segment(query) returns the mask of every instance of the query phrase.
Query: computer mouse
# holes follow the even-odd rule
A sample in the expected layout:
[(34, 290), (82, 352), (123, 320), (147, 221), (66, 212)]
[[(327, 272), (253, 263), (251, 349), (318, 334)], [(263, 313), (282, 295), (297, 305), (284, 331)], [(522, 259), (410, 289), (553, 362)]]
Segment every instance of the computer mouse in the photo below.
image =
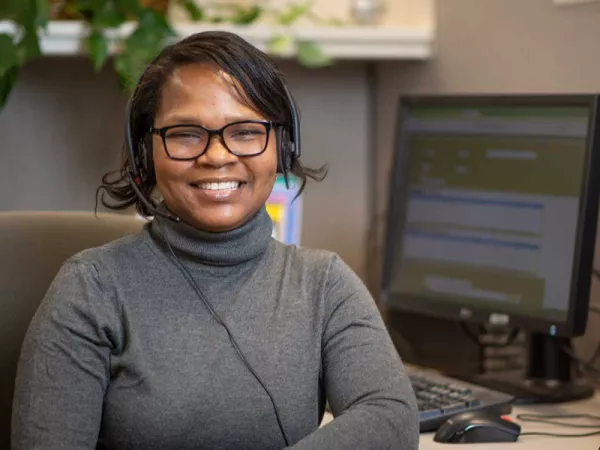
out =
[(521, 426), (495, 413), (480, 411), (472, 411), (458, 414), (450, 418), (440, 426), (434, 436), (434, 441), (442, 443), (480, 443), (503, 442), (513, 442), (517, 440), (521, 430)]

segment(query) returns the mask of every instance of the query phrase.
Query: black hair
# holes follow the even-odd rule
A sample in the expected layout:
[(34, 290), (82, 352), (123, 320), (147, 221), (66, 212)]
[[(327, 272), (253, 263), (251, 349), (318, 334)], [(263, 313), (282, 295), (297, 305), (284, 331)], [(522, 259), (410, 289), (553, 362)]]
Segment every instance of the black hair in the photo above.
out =
[[(232, 77), (238, 83), (232, 85), (234, 95), (242, 102), (268, 119), (282, 124), (289, 131), (292, 126), (292, 116), (289, 104), (290, 99), (285, 87), (285, 80), (283, 75), (268, 55), (233, 33), (221, 31), (208, 31), (192, 35), (164, 48), (146, 69), (134, 90), (130, 102), (130, 114), (132, 141), (134, 145), (145, 141), (147, 148), (146, 157), (152, 159), (152, 154), (148, 131), (152, 127), (159, 105), (163, 86), (176, 69), (187, 64), (208, 64), (220, 69)], [(101, 192), (100, 201), (105, 207), (115, 210), (122, 210), (134, 205), (138, 213), (146, 217), (151, 215), (147, 208), (139, 199), (130, 184), (128, 175), (129, 161), (125, 143), (122, 167), (118, 170), (108, 172), (102, 178), (102, 182), (97, 191), (97, 198)], [(327, 165), (314, 169), (304, 166), (297, 157), (293, 162), (290, 172), (300, 181), (297, 197), (303, 192), (308, 177), (319, 182), (327, 175)], [(156, 179), (153, 173), (149, 173), (140, 188), (146, 197), (150, 196), (156, 185)], [(152, 161), (148, 161), (146, 167), (153, 167)]]

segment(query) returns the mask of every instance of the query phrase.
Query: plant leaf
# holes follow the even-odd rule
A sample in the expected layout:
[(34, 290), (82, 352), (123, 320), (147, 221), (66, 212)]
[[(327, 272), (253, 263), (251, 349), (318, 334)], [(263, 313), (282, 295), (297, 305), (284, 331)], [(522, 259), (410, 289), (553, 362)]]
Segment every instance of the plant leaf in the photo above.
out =
[(154, 56), (162, 47), (167, 39), (175, 34), (163, 16), (162, 18), (156, 11), (148, 9), (141, 16), (136, 28), (128, 38), (126, 38), (123, 53), (132, 55), (133, 60), (143, 60), (150, 61)]
[(94, 65), (94, 69), (97, 71), (101, 69), (108, 56), (108, 43), (107, 39), (102, 32), (98, 30), (94, 30), (88, 37), (88, 51)]
[(118, 54), (115, 58), (115, 64), (114, 66), (122, 86), (129, 90), (132, 90), (138, 82), (141, 75), (145, 69), (148, 63), (151, 59), (151, 55), (145, 52), (139, 51), (141, 52), (130, 52)]
[(23, 25), (23, 29), (24, 33), (18, 45), (18, 53), (20, 62), (22, 63), (30, 59), (32, 59), (41, 55), (41, 48), (40, 50), (37, 28), (34, 23), (27, 23)]
[(142, 12), (139, 17), (138, 29), (143, 29), (146, 34), (155, 36), (158, 38), (163, 39), (170, 35), (175, 35), (175, 32), (167, 21), (167, 19), (155, 10), (146, 7)]
[(193, 21), (201, 21), (205, 19), (205, 14), (203, 9), (193, 0), (179, 0), (180, 5), (185, 9), (189, 17)]
[(231, 19), (231, 22), (235, 24), (250, 24), (256, 21), (262, 14), (264, 10), (261, 6), (257, 5), (253, 5), (249, 7), (245, 7), (238, 5), (236, 5), (234, 14)]
[(0, 112), (8, 100), (9, 96), (13, 89), (17, 81), (19, 73), (19, 66), (13, 66), (7, 71), (0, 75)]
[(22, 0), (0, 0), (0, 19), (5, 20), (13, 20), (17, 19), (22, 16), (24, 7), (27, 6)]
[(136, 28), (130, 36), (125, 41), (123, 51), (118, 54), (115, 58), (115, 68), (123, 86), (129, 89), (133, 88), (137, 82), (140, 75), (146, 66), (155, 56), (161, 49), (167, 39), (175, 34), (165, 18), (155, 11), (150, 9), (145, 9), (141, 15)]
[[(141, 16), (147, 8), (145, 8), (140, 0), (116, 0), (116, 3), (118, 3), (121, 11), (125, 13), (129, 13), (133, 15), (137, 18), (141, 17)], [(107, 0), (100, 0), (105, 1)]]
[(95, 13), (92, 22), (95, 26), (102, 28), (117, 28), (125, 22), (126, 16), (124, 12), (118, 8), (114, 1), (102, 1)]
[(50, 14), (50, 0), (35, 0), (35, 24), (40, 27), (46, 29)]
[(7, 72), (13, 67), (18, 65), (19, 61), (17, 47), (14, 43), (11, 35), (5, 34), (0, 34), (0, 76), (3, 76)]
[(307, 67), (323, 67), (331, 64), (331, 60), (322, 50), (319, 46), (312, 42), (304, 41), (297, 42), (297, 58), (301, 64)]
[(136, 83), (135, 71), (131, 59), (126, 53), (122, 53), (115, 56), (114, 63), (114, 67), (119, 79), (122, 86), (129, 90), (133, 90)]
[(267, 53), (277, 55), (283, 55), (289, 52), (293, 48), (294, 44), (294, 37), (287, 35), (279, 34), (270, 38), (267, 44)]
[(278, 21), (281, 25), (288, 26), (292, 24), (308, 11), (312, 6), (312, 1), (307, 1), (303, 3), (295, 4), (288, 5), (287, 10), (279, 15)]

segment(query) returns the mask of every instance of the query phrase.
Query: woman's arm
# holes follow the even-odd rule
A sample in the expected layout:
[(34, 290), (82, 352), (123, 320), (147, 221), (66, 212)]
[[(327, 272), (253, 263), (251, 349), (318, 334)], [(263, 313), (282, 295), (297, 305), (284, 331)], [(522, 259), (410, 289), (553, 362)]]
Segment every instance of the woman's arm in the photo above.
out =
[(109, 327), (115, 323), (116, 309), (103, 295), (97, 271), (90, 265), (71, 258), (61, 269), (49, 289), (30, 325), (22, 347), (16, 381), (12, 417), (12, 450), (33, 449), (95, 449), (101, 421), (103, 398), (109, 379), (110, 355), (115, 338)]
[(296, 450), (307, 449), (343, 449), (354, 448), (363, 450), (374, 449), (417, 449), (419, 437), (419, 419), (414, 394), (399, 357), (386, 329), (375, 303), (365, 286), (349, 267), (336, 257), (331, 263), (325, 295), (326, 307), (326, 321), (323, 339), (323, 368), (326, 394), (335, 419), (291, 447)]

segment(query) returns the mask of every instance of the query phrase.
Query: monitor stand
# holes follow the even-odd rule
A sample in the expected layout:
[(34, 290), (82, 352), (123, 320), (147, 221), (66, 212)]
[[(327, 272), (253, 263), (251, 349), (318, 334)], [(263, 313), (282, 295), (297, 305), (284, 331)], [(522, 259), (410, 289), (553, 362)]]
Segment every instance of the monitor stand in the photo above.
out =
[(506, 393), (515, 397), (515, 404), (556, 403), (587, 398), (594, 395), (594, 387), (587, 380), (577, 375), (575, 369), (575, 364), (564, 348), (568, 351), (572, 351), (570, 339), (551, 336), (544, 334), (532, 333), (529, 340), (528, 366), (526, 376), (495, 373), (459, 377), (475, 384)]

